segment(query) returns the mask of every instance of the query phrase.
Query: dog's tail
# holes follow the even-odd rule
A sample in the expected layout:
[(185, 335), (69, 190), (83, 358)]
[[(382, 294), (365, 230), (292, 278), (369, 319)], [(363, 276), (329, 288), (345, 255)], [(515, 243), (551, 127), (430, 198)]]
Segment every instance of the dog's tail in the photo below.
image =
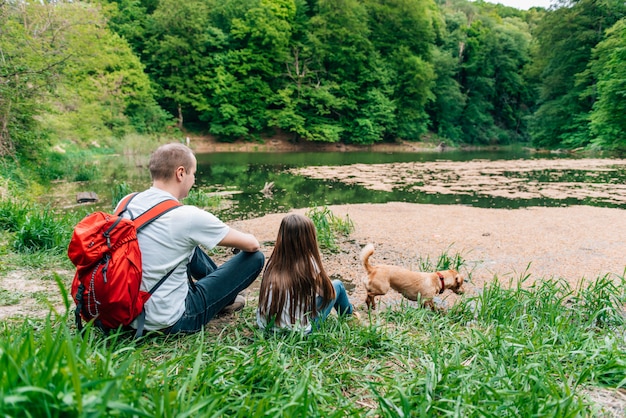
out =
[(369, 263), (369, 259), (374, 252), (374, 245), (370, 243), (369, 243), (361, 250), (360, 257), (362, 263), (364, 267), (368, 274), (373, 270), (373, 266)]

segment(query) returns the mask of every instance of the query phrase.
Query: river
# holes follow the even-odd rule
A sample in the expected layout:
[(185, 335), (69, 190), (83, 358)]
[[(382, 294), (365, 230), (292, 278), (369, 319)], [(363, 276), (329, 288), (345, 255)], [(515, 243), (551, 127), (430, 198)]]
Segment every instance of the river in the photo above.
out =
[(514, 208), (536, 206), (551, 207), (577, 205), (626, 208), (626, 160), (593, 156), (580, 157), (568, 154), (536, 154), (522, 150), (500, 150), (496, 151), (464, 151), (408, 153), (340, 152), (290, 152), (286, 153), (244, 152), (208, 153), (198, 154), (197, 190), (220, 196), (220, 208), (215, 211), (224, 219), (245, 219), (275, 212), (285, 212), (293, 208), (360, 203), (385, 203), (390, 201), (497, 208)]

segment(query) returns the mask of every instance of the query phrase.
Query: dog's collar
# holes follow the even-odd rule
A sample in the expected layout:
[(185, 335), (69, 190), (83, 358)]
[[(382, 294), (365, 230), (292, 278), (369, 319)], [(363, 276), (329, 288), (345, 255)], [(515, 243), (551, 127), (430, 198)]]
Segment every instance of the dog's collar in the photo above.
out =
[(441, 282), (441, 291), (440, 289), (439, 294), (442, 294), (444, 292), (445, 288), (444, 277), (441, 273), (437, 271), (436, 273), (439, 278)]

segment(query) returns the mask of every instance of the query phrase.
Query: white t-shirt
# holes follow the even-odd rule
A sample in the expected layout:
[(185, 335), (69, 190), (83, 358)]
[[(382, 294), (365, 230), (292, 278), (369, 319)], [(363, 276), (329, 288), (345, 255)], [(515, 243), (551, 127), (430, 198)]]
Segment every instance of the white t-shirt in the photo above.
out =
[[(300, 331), (309, 334), (313, 330), (308, 316), (301, 307), (296, 309), (296, 320), (294, 324), (291, 323), (291, 317), (289, 313), (291, 306), (291, 298), (289, 295), (286, 299), (282, 312), (280, 320), (280, 325), (274, 324), (271, 330), (281, 330)], [(257, 309), (256, 316), (258, 326), (262, 329), (265, 329), (268, 325), (267, 318), (260, 314), (260, 309)], [(267, 307), (269, 307), (271, 303), (271, 292), (268, 296)]]
[[(196, 246), (201, 245), (209, 250), (213, 248), (229, 233), (229, 227), (211, 213), (190, 205), (184, 205), (166, 213), (142, 229), (138, 234), (138, 242), (141, 250), (143, 275), (141, 290), (148, 291), (171, 270), (176, 266), (176, 269), (148, 300), (145, 306), (146, 317), (145, 330), (157, 330), (171, 326), (179, 320), (185, 309), (185, 300), (189, 290), (186, 266)], [(125, 217), (136, 217), (165, 199), (175, 199), (171, 194), (155, 187), (151, 187), (133, 198), (124, 214)]]

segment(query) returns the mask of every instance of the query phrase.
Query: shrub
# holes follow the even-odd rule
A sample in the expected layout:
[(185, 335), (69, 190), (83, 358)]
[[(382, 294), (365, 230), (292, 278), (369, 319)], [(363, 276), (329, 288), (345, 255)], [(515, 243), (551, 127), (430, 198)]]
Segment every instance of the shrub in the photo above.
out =
[(14, 243), (15, 250), (19, 252), (32, 252), (44, 250), (49, 250), (53, 252), (60, 252), (66, 249), (71, 235), (72, 227), (68, 216), (57, 217), (49, 207), (41, 208), (36, 206), (31, 209), (16, 233)]
[(41, 181), (46, 182), (64, 179), (71, 181), (89, 181), (96, 180), (102, 176), (100, 168), (98, 164), (94, 159), (91, 152), (83, 150), (72, 150), (63, 153), (52, 151), (43, 154), (43, 158), (47, 163), (33, 165), (33, 170)]
[(26, 204), (12, 200), (2, 200), (0, 203), (0, 228), (12, 232), (17, 232), (26, 219), (28, 212), (28, 208)]

